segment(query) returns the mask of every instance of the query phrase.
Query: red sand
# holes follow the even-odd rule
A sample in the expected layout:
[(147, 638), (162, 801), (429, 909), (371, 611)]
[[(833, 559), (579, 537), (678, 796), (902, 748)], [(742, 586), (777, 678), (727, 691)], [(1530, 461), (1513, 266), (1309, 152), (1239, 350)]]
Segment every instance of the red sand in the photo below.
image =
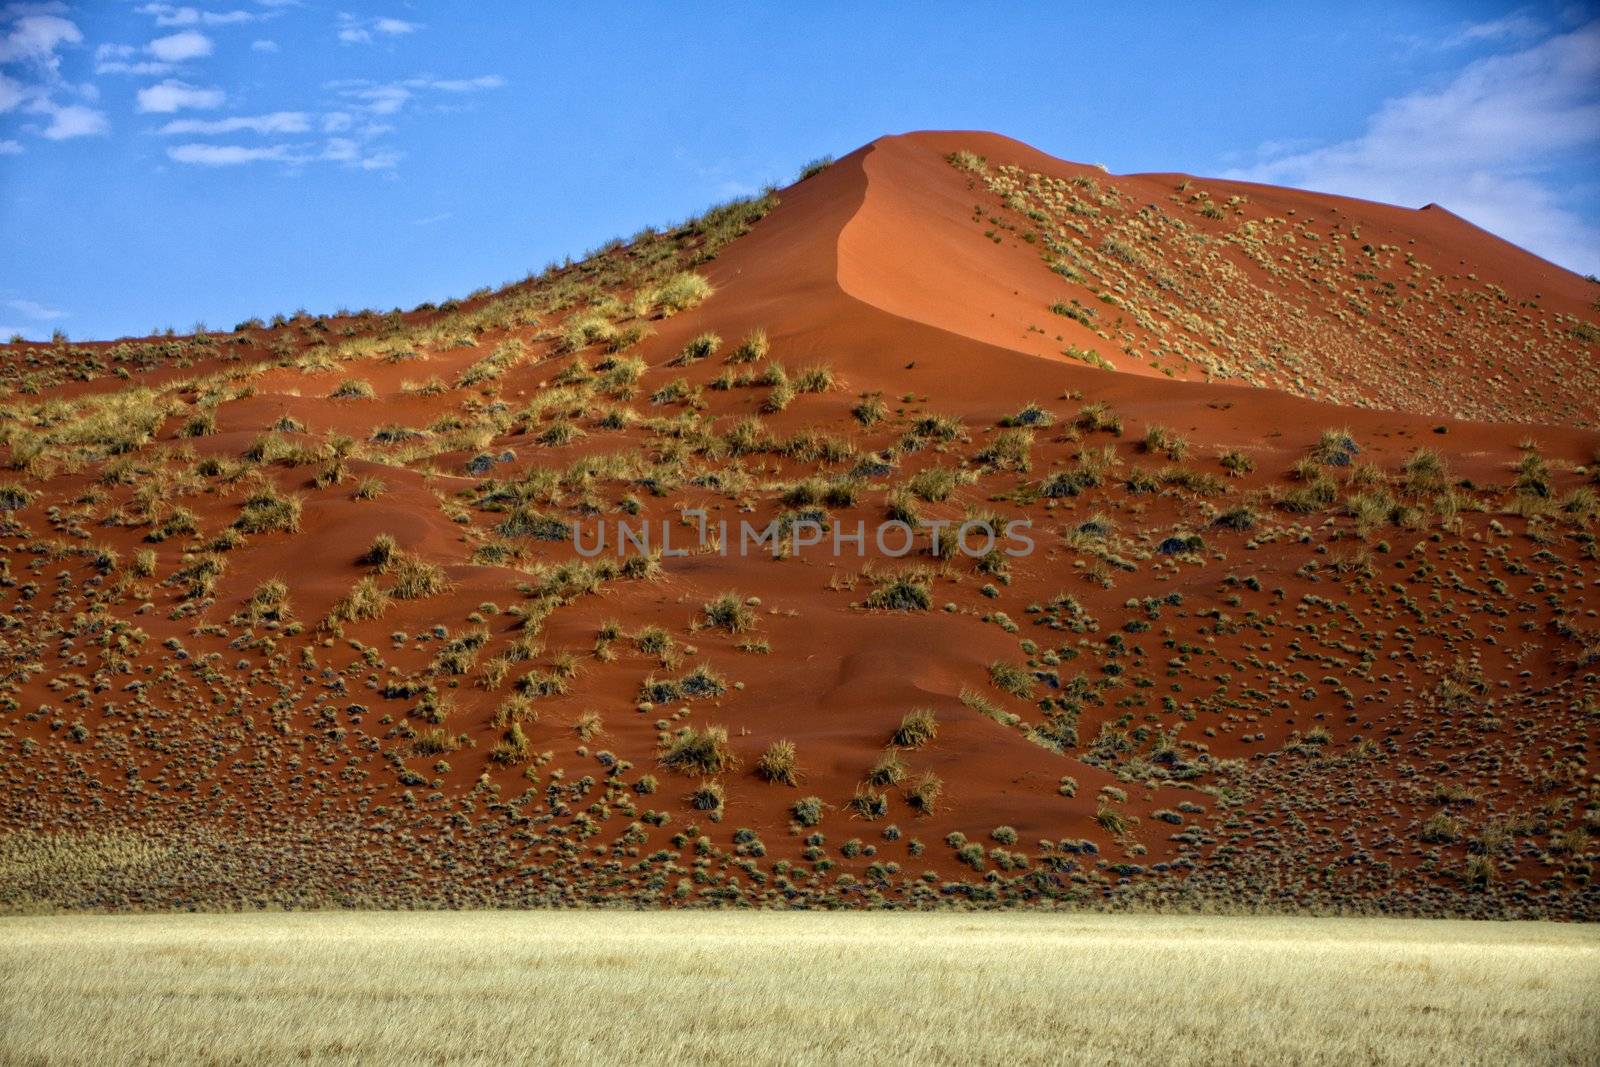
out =
[[(516, 453), (488, 476), (504, 480), (634, 448), (661, 460), (669, 439), (646, 426), (604, 431), (592, 403), (573, 420), (589, 435), (556, 447), (514, 429), (410, 464), (359, 457), (342, 484), (314, 487), (311, 466), (267, 465), (264, 477), (304, 501), (298, 533), (259, 533), (230, 551), (211, 606), (170, 619), (183, 594), (166, 583), (192, 538), (147, 545), (148, 524), (104, 525), (108, 510), (131, 505), (141, 478), (84, 501), (107, 459), (16, 476), (34, 495), (5, 536), (12, 699), (2, 718), (9, 792), (0, 830), (111, 828), (170, 841), (210, 834), (197, 870), (231, 848), (267, 854), (198, 885), (80, 872), (28, 891), (71, 906), (359, 899), (398, 903), (638, 900), (1174, 899), (1482, 914), (1596, 915), (1581, 829), (1596, 820), (1584, 760), (1597, 734), (1595, 545), (1579, 491), (1596, 463), (1595, 347), (1569, 331), (1593, 317), (1594, 286), (1443, 213), (1173, 175), (1110, 176), (987, 133), (930, 133), (880, 139), (781, 193), (779, 206), (700, 269), (717, 290), (701, 307), (661, 320), (634, 351), (650, 364), (631, 405), (644, 419), (678, 414), (646, 399), (674, 377), (708, 387), (737, 339), (761, 327), (789, 372), (827, 362), (839, 384), (760, 418), (775, 438), (811, 430), (851, 439), (860, 455), (891, 446), (925, 413), (960, 417), (970, 441), (903, 453), (892, 475), (867, 477), (855, 503), (828, 508), (837, 521), (881, 521), (886, 490), (927, 465), (978, 473), (927, 516), (959, 518), (968, 507), (1031, 520), (1040, 549), (999, 579), (956, 560), (931, 581), (932, 611), (868, 611), (862, 559), (667, 558), (661, 581), (615, 580), (554, 609), (535, 652), (493, 687), (428, 670), (443, 641), (414, 639), (436, 625), (464, 634), (480, 604), (490, 637), (479, 664), (513, 643), (528, 570), (468, 558), (505, 514), (470, 507), (472, 455)], [(419, 360), (260, 372), (249, 396), (219, 405), (216, 434), (182, 440), (168, 418), (157, 439), (231, 461), (285, 414), (305, 425), (304, 444), (481, 413), (495, 399), (519, 411), (570, 363), (536, 327), (491, 328), (467, 348), (428, 344)], [(1361, 531), (1339, 502), (1293, 513), (1274, 501), (1302, 483), (1290, 471), (1330, 428), (1348, 432), (1388, 492), (1415, 448), (1440, 452), (1468, 505), (1454, 522), (1434, 502)], [(86, 544), (158, 552), (156, 575), (100, 599), (149, 635), (124, 668), (84, 660), (71, 638), (90, 562), (63, 554)], [(793, 480), (850, 468), (768, 454), (745, 457), (751, 488), (725, 494), (685, 479), (660, 494), (603, 478), (592, 490), (607, 509), (631, 491), (655, 523), (697, 506), (730, 520), (770, 518)], [(357, 562), (378, 534), (446, 570), (454, 588), (323, 639), (314, 626), (369, 568)], [(698, 780), (658, 765), (658, 721), (682, 707), (679, 725), (725, 726), (740, 764), (724, 773), (721, 821), (685, 805)], [(1077, 231), (1011, 208), (986, 182), (1009, 172), (1085, 193), (1079, 282), (1048, 269), (1040, 249)], [(492, 763), (495, 709), (529, 669), (550, 670), (563, 650), (579, 664), (568, 693), (542, 698), (525, 730), (535, 762)], [(936, 710), (938, 739), (901, 755), (909, 771), (881, 821), (852, 817), (848, 802), (907, 710)], [(265, 579), (282, 578), (307, 632), (261, 648), (226, 621)], [(1186, 469), (1220, 478), (1221, 495), (1129, 489), (1128, 473), (1174, 465), (1136, 444), (1153, 424), (1187, 439)], [(383, 697), (381, 688), (405, 677), (429, 682), (455, 701), (445, 728), (472, 743), (443, 757), (414, 754), (401, 723), (428, 730), (414, 697)], [(1291, 217), (1301, 246), (1393, 246), (1352, 269), (1322, 250), (1280, 273), (1238, 231)], [(1056, 419), (1034, 435), (1029, 472), (986, 470), (976, 458), (1002, 420), (1035, 400)], [(1058, 501), (1014, 496), (1104, 445), (1122, 464), (1104, 485)], [(532, 354), (489, 388), (402, 394), (402, 382), (455, 378), (511, 336)], [(643, 679), (679, 677), (708, 662), (731, 684), (722, 696), (636, 709)], [(1214, 309), (1209, 328), (1235, 331), (1208, 374), (1161, 292)], [(209, 539), (236, 517), (246, 484), (214, 480), (181, 498)], [(753, 635), (695, 629), (704, 603), (726, 589), (760, 600)], [(685, 652), (670, 670), (623, 638), (595, 658), (596, 633), (611, 620), (626, 634), (661, 625)], [(761, 409), (765, 387), (704, 391), (701, 414), (719, 433)], [(1080, 684), (1076, 744), (1056, 752), (1026, 734)], [(800, 787), (767, 784), (753, 770), (764, 747), (781, 738), (797, 745)], [(1525, 438), (1538, 442), (1553, 504), (1512, 487)], [(10, 407), (122, 389), (109, 375), (10, 398)], [(1057, 594), (1069, 594), (1096, 623), (1077, 632), (1038, 625)], [(1122, 419), (1122, 435), (1069, 431), (1080, 405), (1103, 402)], [(805, 794), (826, 802), (821, 855), (787, 812)], [(1034, 700), (1002, 693), (988, 668), (1033, 660)], [(724, 352), (684, 368), (664, 366), (690, 338), (711, 329)], [(944, 781), (934, 812), (917, 813), (904, 790), (925, 771)], [(237, 364), (213, 361), (132, 375), (157, 387)], [(1103, 562), (1072, 529), (1097, 514), (1114, 529)], [(850, 416), (859, 395), (878, 392), (890, 416), (869, 429)], [(1092, 251), (1128, 247), (1130, 224), (1167, 237), (1132, 247), (1138, 269)], [(1205, 548), (1168, 559), (1154, 548), (1171, 534), (1199, 533)], [(240, 346), (240, 365), (263, 359), (274, 337), (309, 345), (288, 328)], [(129, 719), (128, 673), (164, 694)], [(575, 560), (570, 544), (531, 541), (526, 562)], [(708, 834), (707, 864), (671, 836), (691, 822)], [(348, 377), (371, 381), (376, 400), (327, 398)], [(1007, 726), (963, 704), (966, 691), (1021, 719)], [(1396, 294), (1391, 305), (1350, 296), (1355, 276)], [(1254, 530), (1218, 528), (1214, 516), (1247, 505)], [(375, 501), (351, 500), (355, 480), (372, 475), (388, 487)], [(1122, 374), (1084, 367), (1067, 349), (1095, 348)], [(1229, 450), (1249, 456), (1254, 470), (1228, 479), (1218, 461)], [(1096, 310), (1090, 326), (1048, 310), (1065, 299)], [(963, 862), (947, 834), (1003, 851)], [(957, 150), (985, 156), (985, 179), (946, 161)], [(578, 489), (543, 509), (580, 522)], [(668, 813), (664, 828), (638, 827), (629, 805)], [(603, 730), (581, 747), (573, 727), (590, 710)], [(129, 764), (168, 788), (127, 790)], [(1040, 847), (1040, 841), (1093, 841), (1097, 854)], [(1340, 502), (1364, 488), (1333, 466)], [(1265, 352), (1293, 350), (1304, 360), (1270, 368)], [(599, 783), (579, 798), (558, 791), (587, 775)], [(1219, 220), (1193, 208), (1239, 196)], [(63, 516), (81, 509), (87, 537), (71, 536)], [(729, 459), (705, 453), (695, 469), (726, 470)], [(443, 320), (432, 311), (405, 316), (409, 329)], [(752, 635), (771, 645), (763, 656), (736, 647)]]

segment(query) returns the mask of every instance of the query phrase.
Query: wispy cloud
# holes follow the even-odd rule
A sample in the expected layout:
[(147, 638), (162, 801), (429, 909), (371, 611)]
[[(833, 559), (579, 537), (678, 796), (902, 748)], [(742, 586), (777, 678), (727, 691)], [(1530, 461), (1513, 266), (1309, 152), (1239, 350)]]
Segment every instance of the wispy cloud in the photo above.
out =
[(308, 132), (311, 128), (311, 118), (304, 112), (278, 112), (259, 116), (239, 116), (214, 120), (186, 119), (173, 120), (162, 126), (158, 132), (167, 135), (217, 135), (248, 131), (260, 134), (295, 134)]
[(382, 37), (394, 38), (411, 34), (420, 28), (419, 24), (392, 17), (381, 17), (361, 19), (349, 14), (340, 14), (336, 38), (343, 44), (370, 44)]
[(395, 166), (402, 157), (397, 151), (371, 151), (359, 141), (347, 138), (330, 138), (321, 146), (302, 144), (281, 144), (265, 146), (224, 145), (192, 143), (173, 146), (167, 150), (168, 157), (178, 163), (210, 167), (225, 167), (267, 162), (281, 163), (294, 169), (316, 163), (332, 163), (363, 170), (383, 170)]
[(508, 83), (501, 75), (482, 75), (468, 78), (445, 79), (430, 77), (415, 77), (392, 82), (378, 83), (356, 79), (329, 83), (327, 87), (332, 89), (348, 101), (352, 109), (369, 115), (386, 116), (397, 114), (420, 95), (431, 91), (457, 95), (501, 88)]
[(212, 109), (218, 107), (224, 102), (226, 95), (221, 89), (196, 87), (173, 79), (169, 79), (155, 85), (139, 90), (137, 94), (137, 108), (142, 113), (171, 113), (185, 109)]
[[(265, 37), (228, 44), (221, 27), (265, 23), (301, 5), (298, 0), (257, 0), (249, 7), (241, 0), (214, 9), (188, 4), (138, 0), (134, 9), (161, 30), (145, 42), (101, 42), (92, 52), (93, 69), (96, 75), (145, 78), (147, 83), (133, 91), (133, 108), (140, 114), (169, 117), (150, 132), (174, 139), (165, 151), (170, 162), (199, 167), (230, 167), (276, 163), (292, 171), (316, 164), (374, 171), (393, 169), (405, 156), (398, 143), (403, 116), (446, 110), (446, 99), (499, 89), (508, 83), (498, 73), (445, 78), (431, 74), (387, 81), (357, 79), (323, 85), (334, 105), (320, 110), (298, 108), (243, 115), (184, 116), (183, 112), (218, 111), (231, 104), (231, 89), (192, 74), (200, 62), (230, 47), (268, 54), (280, 50), (277, 41)], [(62, 50), (84, 46), (84, 35), (59, 0), (0, 0), (0, 111), (41, 117), (20, 127), (34, 136), (56, 140), (107, 134), (111, 121), (93, 105), (99, 94), (94, 82), (71, 83), (59, 75)], [(389, 15), (339, 14), (336, 34), (345, 44), (369, 44), (403, 38), (423, 29), (420, 23)], [(0, 155), (18, 154), (25, 148), (19, 138), (0, 141)]]
[(135, 58), (140, 52), (133, 45), (102, 43), (95, 49), (96, 73), (101, 75), (118, 74), (147, 76), (164, 74), (172, 70), (174, 64), (153, 60), (142, 60)]
[(1364, 133), (1347, 141), (1289, 153), (1265, 152), (1256, 164), (1233, 171), (1228, 176), (1323, 190), (1413, 206), (1433, 201), (1510, 240), (1574, 270), (1600, 271), (1600, 231), (1584, 222), (1574, 209), (1579, 193), (1561, 182), (1562, 167), (1580, 166), (1600, 148), (1600, 21), (1524, 47), (1471, 62), (1439, 90), (1422, 90), (1387, 101), (1368, 119)]
[(472, 92), (479, 90), (504, 87), (507, 81), (499, 75), (487, 75), (470, 79), (438, 80), (423, 82), (428, 86), (445, 92), (458, 93)]
[(167, 151), (167, 155), (175, 161), (181, 163), (215, 167), (240, 165), (265, 161), (297, 162), (298, 158), (289, 146), (281, 145), (251, 147), (234, 145), (218, 145), (193, 143), (174, 146)]
[(68, 312), (43, 305), (35, 301), (27, 299), (11, 299), (6, 302), (7, 307), (30, 319), (41, 321), (50, 321), (66, 317)]
[(244, 10), (234, 10), (222, 12), (200, 10), (190, 6), (178, 6), (162, 3), (148, 3), (136, 9), (139, 13), (152, 16), (158, 26), (185, 26), (204, 25), (217, 26), (258, 21), (263, 15)]
[(1548, 31), (1548, 27), (1540, 21), (1521, 14), (1514, 14), (1500, 18), (1467, 25), (1441, 42), (1442, 47), (1450, 48), (1487, 42), (1499, 42), (1507, 40), (1524, 40), (1544, 36)]

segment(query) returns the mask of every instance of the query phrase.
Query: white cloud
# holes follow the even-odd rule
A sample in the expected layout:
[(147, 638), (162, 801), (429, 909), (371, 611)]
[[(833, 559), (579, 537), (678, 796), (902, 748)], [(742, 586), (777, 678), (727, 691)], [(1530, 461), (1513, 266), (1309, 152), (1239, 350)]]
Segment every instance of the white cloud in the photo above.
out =
[[(60, 3), (12, 3), (0, 9), (0, 24), (10, 23), (0, 34), (0, 63), (13, 65), (25, 72), (23, 81), (0, 73), (0, 114), (21, 109), (31, 115), (47, 116), (49, 120), (43, 127), (29, 126), (29, 130), (51, 141), (106, 134), (111, 127), (104, 113), (82, 104), (63, 105), (55, 101), (57, 91), (89, 101), (97, 100), (98, 92), (92, 84), (74, 86), (61, 79), (59, 49), (81, 43), (84, 37), (74, 22), (61, 16), (68, 9)], [(15, 154), (22, 149), (16, 142), (10, 139), (5, 143), (18, 146), (4, 154)]]
[(6, 306), (30, 319), (48, 321), (66, 317), (67, 313), (61, 310), (45, 306), (35, 301), (26, 299), (14, 299), (7, 301)]
[(1577, 271), (1600, 271), (1600, 229), (1584, 221), (1571, 206), (1576, 196), (1558, 185), (1557, 170), (1600, 148), (1600, 21), (1516, 51), (1484, 58), (1468, 64), (1442, 89), (1417, 92), (1386, 101), (1368, 121), (1364, 134), (1348, 141), (1288, 154), (1266, 154), (1260, 162), (1225, 176), (1329, 191), (1413, 206), (1432, 200), (1513, 242)]
[(194, 143), (175, 146), (168, 149), (167, 155), (176, 162), (204, 166), (232, 166), (264, 161), (298, 162), (299, 158), (293, 155), (287, 146), (250, 147), (233, 145), (215, 145)]
[(159, 60), (164, 62), (175, 63), (210, 55), (214, 47), (212, 40), (202, 33), (192, 29), (152, 40), (146, 49)]
[(41, 99), (29, 108), (31, 112), (50, 115), (50, 122), (40, 133), (48, 140), (65, 140), (79, 137), (106, 135), (110, 129), (110, 124), (105, 113), (82, 105), (59, 105), (48, 99)]
[(418, 24), (391, 17), (384, 17), (362, 20), (348, 14), (340, 14), (337, 38), (340, 42), (347, 44), (371, 44), (376, 36), (395, 37), (411, 34), (420, 28)]
[(28, 61), (54, 71), (59, 62), (54, 52), (62, 45), (82, 43), (82, 33), (73, 22), (56, 14), (25, 14), (15, 20), (10, 28), (0, 40), (0, 63)]
[(250, 44), (253, 51), (264, 53), (275, 53), (280, 50), (278, 45), (275, 41), (268, 39), (257, 39)]
[(27, 98), (28, 94), (24, 86), (0, 72), (0, 114), (6, 113), (18, 107)]
[(22, 154), (24, 150), (19, 141), (7, 139), (5, 140), (0, 140), (0, 155), (15, 155)]
[(308, 115), (302, 112), (278, 112), (259, 116), (241, 116), (215, 120), (181, 119), (168, 122), (158, 132), (167, 135), (211, 135), (249, 131), (262, 134), (304, 133), (310, 131), (310, 120)]
[(218, 107), (224, 102), (225, 94), (221, 89), (205, 89), (191, 86), (179, 81), (169, 79), (155, 85), (139, 90), (137, 94), (138, 111), (146, 113), (171, 113), (183, 109), (208, 109)]

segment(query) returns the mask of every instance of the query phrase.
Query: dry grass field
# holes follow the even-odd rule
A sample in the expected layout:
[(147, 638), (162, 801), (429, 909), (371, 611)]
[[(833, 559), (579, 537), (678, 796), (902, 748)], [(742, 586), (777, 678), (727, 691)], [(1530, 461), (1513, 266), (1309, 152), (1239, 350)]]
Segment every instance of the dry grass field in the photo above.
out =
[(1445, 921), (1016, 913), (903, 914), (726, 912), (639, 913), (577, 911), (21, 917), (0, 919), (0, 1061), (11, 1063), (132, 1062), (350, 1062), (903, 1063), (1593, 1063), (1600, 1052), (1600, 931), (1593, 926)]

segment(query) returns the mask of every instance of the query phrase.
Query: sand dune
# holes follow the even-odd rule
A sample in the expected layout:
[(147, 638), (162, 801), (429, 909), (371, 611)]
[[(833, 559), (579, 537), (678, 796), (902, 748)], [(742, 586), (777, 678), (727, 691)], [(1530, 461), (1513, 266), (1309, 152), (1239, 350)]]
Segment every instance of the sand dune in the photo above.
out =
[[(1176, 175), (1113, 176), (990, 134), (945, 132), (882, 138), (788, 188), (504, 289), (403, 313), (300, 317), (212, 336), (0, 348), (3, 419), (0, 757), (0, 902), (11, 908), (559, 903), (901, 905), (1054, 900), (1593, 919), (1592, 838), (1600, 824), (1587, 758), (1600, 727), (1595, 287), (1434, 208), (1417, 210)], [(686, 544), (698, 512), (733, 525), (815, 513), (833, 528), (875, 527), (891, 516), (1030, 522), (1037, 550), (1022, 556), (887, 558), (827, 552), (583, 560), (569, 534), (600, 522), (663, 523)], [(763, 775), (763, 753), (792, 741), (794, 785)], [(934, 736), (900, 735), (903, 718), (931, 710)]]

